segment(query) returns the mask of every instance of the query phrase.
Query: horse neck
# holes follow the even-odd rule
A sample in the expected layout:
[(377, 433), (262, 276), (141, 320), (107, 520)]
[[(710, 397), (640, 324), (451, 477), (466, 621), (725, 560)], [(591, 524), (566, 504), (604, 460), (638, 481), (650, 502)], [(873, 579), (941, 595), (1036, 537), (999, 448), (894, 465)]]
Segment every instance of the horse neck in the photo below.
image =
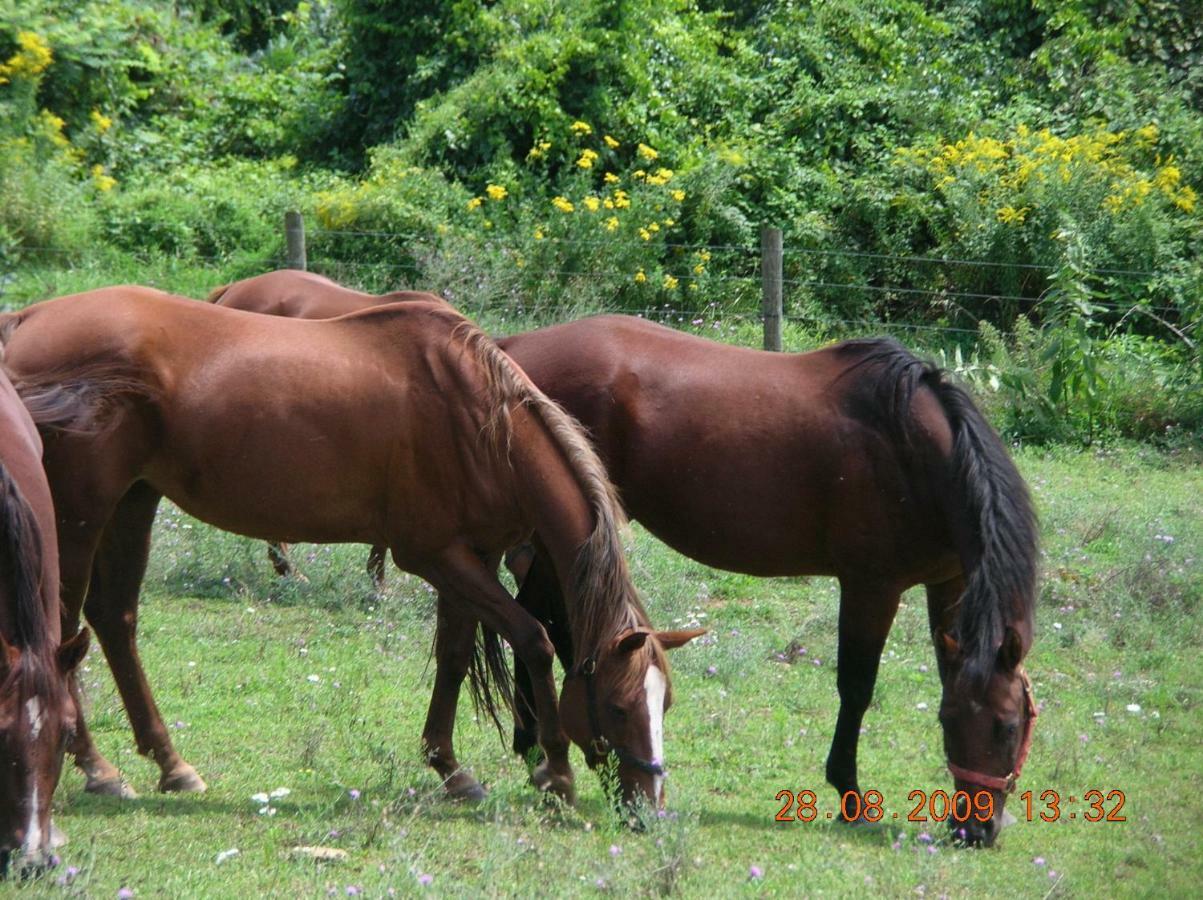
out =
[(552, 436), (555, 429), (526, 407), (520, 407), (514, 414), (514, 427), (520, 440), (514, 440), (510, 459), (517, 475), (522, 504), (552, 562), (563, 597), (575, 654), (581, 659), (599, 652), (615, 636), (628, 628), (648, 627), (648, 619), (630, 579), (620, 535), (621, 513), (595, 456), (572, 463), (568, 450)]

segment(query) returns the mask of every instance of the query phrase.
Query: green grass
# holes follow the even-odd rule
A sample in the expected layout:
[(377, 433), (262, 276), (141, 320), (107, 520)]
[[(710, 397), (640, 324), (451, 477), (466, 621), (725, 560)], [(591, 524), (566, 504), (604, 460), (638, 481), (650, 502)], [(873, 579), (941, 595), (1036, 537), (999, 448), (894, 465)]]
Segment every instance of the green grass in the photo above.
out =
[[(526, 770), (463, 701), (458, 723), (458, 754), (492, 790), (487, 802), (474, 808), (446, 802), (417, 749), (430, 688), (431, 595), (418, 580), (392, 571), (384, 596), (370, 593), (362, 548), (300, 546), (293, 552), (309, 583), (275, 581), (260, 544), (214, 531), (165, 506), (160, 515), (140, 623), (143, 658), (177, 746), (210, 783), (204, 796), (156, 796), (157, 768), (137, 756), (105, 663), (94, 650), (83, 675), (98, 743), (142, 795), (133, 802), (84, 796), (79, 773), (67, 772), (56, 799), (56, 821), (70, 836), (62, 868), (40, 882), (0, 885), (0, 894), (113, 897), (123, 885), (142, 897), (343, 896), (354, 886), (366, 895), (516, 896), (679, 893), (686, 896), (827, 894), (1073, 896), (1195, 895), (1203, 870), (1198, 853), (1203, 801), (1203, 663), (1199, 600), (1203, 592), (1203, 470), (1131, 447), (1112, 451), (1019, 453), (1043, 516), (1046, 559), (1035, 646), (1028, 662), (1042, 710), (1020, 790), (1124, 790), (1126, 823), (1077, 820), (1026, 822), (1016, 799), (1008, 806), (1021, 818), (990, 852), (951, 848), (943, 825), (906, 824), (909, 791), (949, 789), (935, 713), (939, 695), (921, 593), (907, 595), (892, 633), (861, 746), (861, 784), (884, 794), (888, 826), (854, 831), (826, 820), (837, 800), (822, 778), (837, 705), (834, 670), (836, 591), (830, 579), (757, 579), (706, 569), (675, 554), (635, 528), (632, 565), (657, 625), (699, 620), (712, 627), (712, 640), (674, 652), (675, 705), (666, 722), (671, 815), (640, 835), (625, 830), (607, 814), (599, 782), (574, 750), (580, 800), (576, 810), (549, 809), (526, 783)], [(816, 791), (819, 822), (775, 824), (781, 789)], [(298, 844), (347, 850), (344, 863), (322, 864), (288, 858)], [(260, 815), (253, 794), (289, 787), (274, 816)], [(774, 657), (794, 639), (807, 648), (806, 659), (789, 666)], [(70, 885), (58, 885), (68, 865), (79, 868)], [(233, 847), (241, 852), (218, 865), (217, 855)]]

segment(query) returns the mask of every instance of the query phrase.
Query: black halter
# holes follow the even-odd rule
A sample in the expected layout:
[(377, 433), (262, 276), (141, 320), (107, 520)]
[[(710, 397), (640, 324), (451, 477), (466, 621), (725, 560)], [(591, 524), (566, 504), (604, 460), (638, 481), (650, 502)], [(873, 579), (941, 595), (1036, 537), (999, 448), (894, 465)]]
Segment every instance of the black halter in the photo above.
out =
[(604, 735), (600, 726), (597, 708), (596, 689), (593, 676), (596, 670), (596, 658), (590, 657), (581, 663), (576, 673), (584, 678), (587, 698), (586, 706), (591, 734), (590, 747), (600, 758), (611, 752), (623, 763), (653, 776), (664, 776), (667, 772), (660, 763), (643, 759), (632, 754), (624, 748), (613, 746)]

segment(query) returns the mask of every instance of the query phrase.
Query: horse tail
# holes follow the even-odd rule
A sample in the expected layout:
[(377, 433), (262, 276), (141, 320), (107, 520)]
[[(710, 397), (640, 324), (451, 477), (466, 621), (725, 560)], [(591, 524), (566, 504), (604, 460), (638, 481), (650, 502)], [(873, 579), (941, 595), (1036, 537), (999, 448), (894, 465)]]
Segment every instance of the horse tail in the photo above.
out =
[(504, 741), (504, 735), (500, 714), (503, 708), (514, 714), (514, 694), (513, 675), (500, 636), (482, 624), (477, 627), (474, 647), (468, 670), (468, 679), (473, 705), (478, 715), (486, 715), (493, 723)]
[(212, 290), (206, 297), (206, 302), (213, 303), (217, 303), (226, 292), (232, 287), (234, 283), (227, 283)]
[(45, 640), (47, 631), (46, 613), (41, 599), (43, 550), (42, 533), (33, 512), (20, 488), (6, 467), (0, 463), (0, 578), (11, 593), (14, 611), (14, 638), (17, 645), (23, 648), (39, 647)]
[[(94, 360), (75, 363), (39, 372), (17, 373), (4, 366), (5, 371), (29, 414), (42, 434), (64, 433), (99, 434), (112, 422), (108, 414), (115, 407), (136, 400), (154, 401), (160, 398), (159, 386), (147, 381), (129, 362)], [(7, 347), (23, 321), (23, 312), (0, 314), (0, 365)]]
[(990, 675), (1007, 620), (1033, 621), (1039, 553), (1037, 519), (1026, 484), (999, 437), (964, 389), (949, 380), (946, 373), (932, 363), (921, 361), (894, 340), (884, 339), (847, 342), (839, 347), (862, 357), (848, 371), (868, 365), (877, 372), (871, 401), (859, 405), (875, 411), (875, 416), (915, 457), (922, 435), (910, 406), (916, 391), (926, 386), (938, 400), (952, 430), (953, 444), (948, 470), (951, 484), (945, 511), (955, 535), (959, 523), (970, 534), (958, 547), (967, 583), (959, 604), (953, 632), (964, 654), (966, 675), (978, 682)]

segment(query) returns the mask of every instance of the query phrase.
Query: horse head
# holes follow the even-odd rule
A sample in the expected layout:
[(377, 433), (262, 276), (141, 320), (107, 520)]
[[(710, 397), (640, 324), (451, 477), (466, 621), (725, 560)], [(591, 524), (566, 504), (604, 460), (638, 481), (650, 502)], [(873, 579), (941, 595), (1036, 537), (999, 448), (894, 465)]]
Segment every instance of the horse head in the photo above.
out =
[(617, 776), (623, 802), (633, 806), (641, 798), (658, 809), (664, 805), (665, 763), (663, 753), (663, 718), (673, 701), (666, 651), (674, 649), (705, 633), (705, 629), (657, 632), (647, 628), (633, 628), (615, 637), (601, 652), (582, 661), (566, 675), (561, 696), (561, 712), (566, 733), (584, 752), (589, 767), (596, 769), (612, 756), (617, 762)]
[(1019, 632), (1008, 626), (989, 671), (970, 670), (957, 639), (943, 632), (937, 634), (936, 645), (943, 681), (943, 693), (939, 716), (943, 731), (945, 751), (957, 793), (949, 821), (956, 837), (968, 845), (991, 846), (1002, 827), (1002, 817), (1007, 796), (1012, 793), (1030, 749), (1034, 723), (1037, 713), (1030, 682), (1022, 664), (1025, 649)]
[(61, 645), (48, 661), (39, 661), (34, 651), (13, 646), (0, 635), (0, 875), (5, 874), (14, 851), (21, 871), (37, 870), (53, 864), (53, 839), (50, 819), (51, 799), (60, 778), (65, 748), (75, 734), (77, 709), (68, 689), (68, 679), (86, 653), (89, 637), (86, 628)]

